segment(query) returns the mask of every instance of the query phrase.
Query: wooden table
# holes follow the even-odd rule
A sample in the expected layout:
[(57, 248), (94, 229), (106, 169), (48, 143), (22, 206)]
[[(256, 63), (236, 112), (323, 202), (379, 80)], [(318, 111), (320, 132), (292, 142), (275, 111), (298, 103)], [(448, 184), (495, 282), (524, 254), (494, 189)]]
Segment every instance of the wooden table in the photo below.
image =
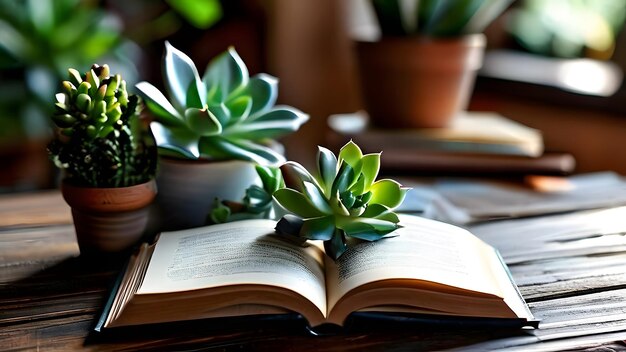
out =
[[(250, 322), (235, 320), (141, 328), (128, 333), (120, 332), (101, 335), (91, 332), (111, 284), (124, 262), (124, 258), (93, 262), (80, 257), (68, 208), (57, 191), (33, 194), (0, 196), (0, 351), (27, 350), (248, 350), (287, 351), (320, 350), (436, 350), (453, 348), (477, 350), (509, 348), (513, 350), (555, 350), (582, 349), (603, 351), (626, 350), (626, 250), (594, 251), (594, 242), (590, 242), (589, 251), (576, 253), (560, 258), (556, 252), (548, 262), (545, 258), (513, 264), (511, 270), (534, 314), (546, 322), (536, 331), (510, 331), (499, 329), (474, 329), (460, 326), (396, 325), (356, 326), (345, 332), (328, 336), (311, 336), (300, 321), (282, 319)], [(577, 266), (574, 275), (570, 269), (584, 257), (592, 258), (589, 268)], [(544, 279), (548, 271), (552, 280)], [(476, 228), (488, 234), (488, 229)], [(544, 263), (549, 268), (541, 271)]]

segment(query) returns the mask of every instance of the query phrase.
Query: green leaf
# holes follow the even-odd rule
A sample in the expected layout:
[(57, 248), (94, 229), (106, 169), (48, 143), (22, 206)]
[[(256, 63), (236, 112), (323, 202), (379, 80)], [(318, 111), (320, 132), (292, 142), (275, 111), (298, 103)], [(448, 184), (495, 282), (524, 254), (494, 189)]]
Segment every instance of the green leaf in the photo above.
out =
[(237, 123), (241, 121), (245, 121), (247, 117), (248, 117), (252, 107), (252, 99), (247, 96), (242, 96), (225, 103), (226, 107), (230, 110), (230, 120), (228, 123), (229, 126)]
[(148, 82), (140, 82), (134, 87), (137, 89), (138, 93), (143, 99), (147, 107), (154, 115), (157, 120), (165, 125), (182, 126), (184, 125), (183, 118), (167, 99), (158, 89)]
[(286, 185), (291, 188), (303, 190), (303, 182), (309, 182), (315, 184), (319, 187), (319, 185), (312, 175), (301, 165), (298, 162), (289, 161), (284, 164), (280, 167)]
[(356, 198), (353, 193), (349, 191), (345, 191), (345, 192), (340, 193), (340, 199), (343, 204), (347, 209), (351, 209), (355, 203), (356, 199)]
[(276, 77), (261, 73), (250, 79), (243, 94), (249, 95), (252, 99), (252, 107), (250, 111), (250, 115), (253, 115), (257, 113), (262, 113), (266, 111), (274, 105), (277, 99), (278, 93), (278, 81)]
[(207, 91), (207, 102), (211, 105), (216, 105), (223, 104), (225, 101), (228, 94), (227, 92), (223, 91), (221, 85), (217, 84), (211, 86), (207, 86), (205, 82), (203, 80), (203, 84), (205, 84), (205, 88)]
[(323, 193), (320, 188), (316, 185), (307, 181), (303, 181), (303, 189), (304, 193), (310, 201), (318, 209), (322, 212), (332, 215), (333, 211)]
[(362, 164), (361, 172), (364, 179), (364, 187), (363, 191), (369, 191), (379, 172), (380, 166), (380, 161), (381, 153), (365, 154), (361, 160)]
[(313, 240), (321, 240), (326, 241), (331, 239), (335, 230), (334, 217), (331, 215), (322, 217), (315, 218), (305, 219), (299, 233), (300, 237), (304, 237)]
[(370, 204), (360, 216), (364, 218), (374, 218), (378, 219), (392, 222), (398, 224), (399, 220), (398, 216), (389, 208), (381, 204)]
[(277, 223), (275, 228), (276, 234), (283, 238), (293, 242), (300, 245), (304, 244), (306, 242), (306, 238), (299, 237), (301, 227), (303, 226), (303, 220), (300, 218), (291, 214), (285, 214)]
[(235, 140), (223, 138), (219, 136), (200, 137), (199, 149), (201, 156), (211, 159), (218, 160), (229, 160), (231, 159), (249, 161), (262, 165), (277, 165), (285, 162), (284, 156), (270, 148), (254, 142), (245, 140)]
[(341, 149), (339, 153), (339, 162), (344, 161), (350, 165), (354, 169), (360, 160), (362, 159), (363, 155), (360, 148), (351, 140), (344, 145)]
[(246, 206), (248, 211), (252, 213), (258, 214), (268, 209), (269, 204), (272, 202), (272, 195), (262, 188), (257, 185), (253, 185), (246, 189), (246, 194), (244, 198), (244, 203)]
[(226, 128), (223, 134), (237, 138), (241, 138), (253, 140), (257, 140), (269, 138), (278, 138), (296, 131), (300, 128), (302, 124), (308, 120), (308, 116), (296, 109), (285, 107), (281, 107), (270, 111), (260, 116), (255, 117), (251, 116), (243, 123), (233, 125)]
[(343, 221), (339, 221), (336, 227), (343, 229), (347, 232), (355, 233), (361, 231), (369, 226), (370, 227), (377, 232), (381, 233), (386, 234), (395, 230), (400, 227), (395, 223), (389, 221), (377, 219), (357, 217), (358, 218), (349, 218), (349, 220)]
[(216, 198), (214, 202), (214, 205), (212, 209), (209, 214), (209, 218), (211, 222), (216, 224), (229, 222), (228, 221), (231, 214), (231, 209), (223, 204)]
[(185, 18), (191, 24), (197, 28), (202, 29), (207, 29), (218, 21), (222, 16), (222, 10), (220, 2), (217, 0), (167, 0), (168, 4)]
[(428, 35), (437, 36), (449, 36), (462, 34), (464, 29), (470, 20), (478, 10), (485, 0), (421, 0), (419, 3), (419, 16), (418, 23), (420, 26), (420, 32)]
[(357, 180), (349, 189), (350, 192), (357, 196), (363, 194), (365, 190), (365, 179), (363, 175), (364, 174), (360, 174)]
[(213, 59), (208, 65), (203, 78), (203, 82), (208, 91), (217, 87), (221, 92), (221, 96), (222, 102), (226, 101), (231, 93), (238, 89), (245, 87), (249, 80), (249, 74), (246, 65), (233, 47), (229, 47), (227, 51)]
[(372, 193), (372, 197), (370, 201), (371, 204), (381, 204), (393, 209), (394, 208), (401, 204), (408, 190), (407, 188), (402, 188), (400, 184), (394, 180), (388, 179), (384, 179), (378, 181), (373, 184), (370, 190)]
[(282, 121), (286, 123), (292, 123), (298, 126), (298, 127), (307, 121), (309, 117), (308, 115), (297, 109), (292, 107), (279, 105), (275, 107), (271, 110), (264, 113), (260, 113), (250, 116), (250, 121), (258, 122), (262, 122)]
[(165, 78), (164, 82), (167, 89), (172, 100), (172, 104), (178, 108), (176, 109), (182, 110), (186, 107), (188, 91), (196, 98), (191, 101), (199, 99), (202, 104), (200, 107), (204, 106), (206, 93), (205, 88), (200, 80), (198, 72), (192, 60), (185, 54), (179, 50), (173, 47), (167, 40), (165, 43), (165, 55), (163, 61), (163, 70)]
[(376, 241), (380, 239), (386, 235), (386, 233), (379, 232), (374, 229), (371, 225), (360, 223), (354, 223), (342, 228), (345, 232), (346, 236), (356, 238), (367, 241)]
[(324, 147), (318, 146), (317, 160), (317, 164), (320, 178), (322, 185), (324, 188), (324, 192), (327, 197), (330, 198), (331, 194), (332, 185), (336, 175), (337, 175), (337, 159), (335, 155), (331, 151)]
[(208, 109), (210, 110), (217, 119), (223, 128), (228, 127), (226, 126), (230, 124), (231, 115), (230, 111), (227, 106), (223, 103), (218, 103), (220, 104), (209, 105)]
[[(198, 87), (196, 86), (196, 82), (195, 80), (190, 83), (187, 91), (186, 98), (185, 106), (188, 108), (196, 108), (200, 109), (204, 107), (205, 103), (205, 94), (198, 91)], [(200, 89), (204, 89), (203, 85)]]
[(289, 188), (283, 188), (274, 192), (273, 196), (280, 205), (287, 210), (303, 218), (314, 218), (324, 216), (326, 215), (316, 208), (305, 195)]
[(331, 197), (337, 194), (337, 192), (341, 193), (347, 190), (347, 189), (352, 182), (355, 176), (354, 172), (351, 166), (346, 163), (340, 165), (340, 169), (332, 185), (331, 190)]
[(256, 165), (255, 168), (257, 173), (262, 181), (263, 187), (267, 192), (272, 193), (279, 189), (282, 183), (282, 174), (279, 168), (275, 167), (267, 166)]
[(160, 123), (155, 121), (150, 124), (151, 129), (158, 147), (170, 151), (166, 154), (191, 159), (197, 159), (201, 156), (198, 148), (200, 136), (192, 132), (186, 127), (178, 127), (173, 126), (165, 127)]
[(336, 229), (330, 241), (324, 241), (324, 246), (326, 254), (332, 258), (333, 260), (337, 260), (347, 249), (347, 245), (343, 230)]
[(208, 136), (217, 135), (222, 132), (222, 127), (216, 117), (207, 109), (202, 109), (190, 108), (185, 111), (185, 118), (187, 123), (193, 132), (201, 136)]

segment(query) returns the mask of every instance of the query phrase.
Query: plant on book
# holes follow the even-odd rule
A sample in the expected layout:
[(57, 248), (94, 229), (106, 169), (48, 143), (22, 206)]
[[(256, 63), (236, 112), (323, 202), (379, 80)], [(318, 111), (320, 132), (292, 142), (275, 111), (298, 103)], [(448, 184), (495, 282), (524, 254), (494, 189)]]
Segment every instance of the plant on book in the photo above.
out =
[(403, 226), (396, 231), (399, 235), (375, 243), (363, 241), (350, 246), (338, 261), (332, 261), (315, 242), (298, 245), (274, 235), (275, 220), (261, 219), (239, 221), (161, 234), (154, 245), (145, 244), (129, 262), (105, 309), (97, 330), (104, 328), (220, 317), (296, 313), (305, 318), (312, 327), (328, 323), (344, 325), (348, 316), (376, 313), (393, 314), (421, 314), (420, 318), (440, 320), (447, 319), (457, 325), (460, 317), (469, 317), (468, 323), (507, 326), (532, 325), (533, 317), (507, 272), (506, 267), (494, 249), (464, 229), (424, 218), (400, 215)]
[(335, 260), (345, 252), (348, 246), (348, 238), (370, 241), (377, 241), (398, 228), (399, 217), (391, 210), (401, 204), (408, 190), (395, 181), (388, 179), (375, 181), (380, 167), (380, 153), (376, 153), (363, 155), (361, 149), (352, 140), (341, 148), (338, 158), (326, 148), (318, 147), (317, 159), (318, 173), (314, 176), (298, 163), (289, 161), (281, 167), (287, 188), (282, 188), (274, 192), (274, 197), (283, 208), (296, 215), (284, 215), (275, 228), (277, 233), (303, 242), (307, 240), (322, 240), (327, 254)]

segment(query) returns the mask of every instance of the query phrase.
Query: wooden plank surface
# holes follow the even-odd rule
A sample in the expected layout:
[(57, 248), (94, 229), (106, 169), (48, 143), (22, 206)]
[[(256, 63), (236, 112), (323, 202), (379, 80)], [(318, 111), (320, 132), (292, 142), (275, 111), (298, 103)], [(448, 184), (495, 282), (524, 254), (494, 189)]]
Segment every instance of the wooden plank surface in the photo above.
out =
[[(90, 261), (79, 256), (69, 210), (57, 192), (47, 192), (38, 194), (0, 197), (0, 351), (45, 350), (224, 350), (300, 351), (304, 350), (355, 351), (469, 349), (551, 350), (556, 351), (580, 348), (611, 351), (626, 348), (626, 252), (621, 247), (626, 241), (622, 233), (626, 233), (626, 208), (602, 214), (591, 213), (586, 217), (568, 218), (562, 215), (533, 223), (532, 218), (476, 226), (471, 230), (500, 249), (505, 259), (512, 259), (511, 270), (534, 314), (543, 320), (539, 330), (531, 331), (514, 331), (456, 326), (431, 326), (420, 324), (356, 326), (332, 336), (311, 336), (300, 320), (238, 321), (220, 321), (149, 327), (100, 335), (91, 332), (113, 280), (123, 264), (123, 258), (114, 258), (107, 261)], [(614, 219), (614, 224), (585, 224), (585, 231), (566, 230), (567, 223), (599, 219)], [(524, 244), (515, 247), (515, 240)]]

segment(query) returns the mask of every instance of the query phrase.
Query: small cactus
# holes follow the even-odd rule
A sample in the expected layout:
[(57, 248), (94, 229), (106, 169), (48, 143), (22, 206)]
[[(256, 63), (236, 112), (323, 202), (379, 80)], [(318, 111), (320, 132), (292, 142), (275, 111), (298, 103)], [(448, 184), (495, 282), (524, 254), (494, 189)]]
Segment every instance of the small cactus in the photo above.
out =
[(139, 98), (134, 95), (129, 95), (126, 89), (126, 83), (119, 74), (111, 76), (108, 65), (94, 65), (82, 77), (76, 69), (69, 68), (69, 80), (62, 82), (62, 91), (56, 94), (55, 111), (51, 118), (58, 129), (57, 138), (51, 142), (48, 149), (56, 165), (66, 171), (66, 179), (76, 185), (95, 187), (124, 187), (146, 182), (154, 176), (156, 165), (156, 146), (146, 138), (146, 128), (142, 128), (138, 113)]

